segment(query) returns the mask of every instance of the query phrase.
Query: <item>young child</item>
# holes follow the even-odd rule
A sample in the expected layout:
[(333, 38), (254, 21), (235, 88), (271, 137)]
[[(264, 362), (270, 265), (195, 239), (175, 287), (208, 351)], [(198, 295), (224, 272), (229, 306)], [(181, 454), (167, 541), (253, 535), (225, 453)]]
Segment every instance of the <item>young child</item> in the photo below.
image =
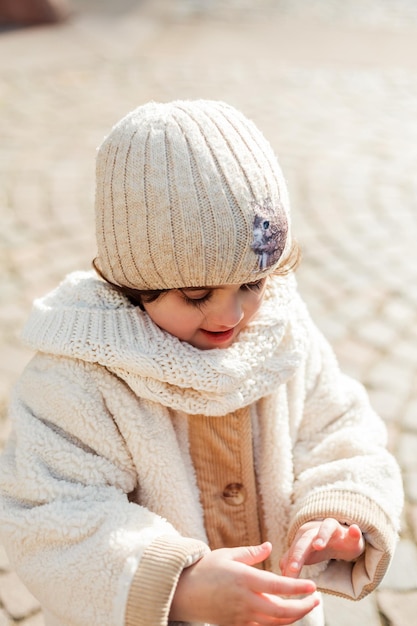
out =
[(16, 387), (11, 406), (13, 434), (0, 460), (0, 532), (14, 568), (42, 605), (47, 626), (165, 626), (171, 621), (229, 626), (284, 624), (324, 625), (319, 590), (353, 599), (361, 599), (380, 583), (394, 550), (402, 505), (402, 487), (398, 466), (386, 449), (385, 427), (371, 408), (362, 386), (341, 374), (331, 350), (311, 320), (297, 291), (294, 275), (299, 253), (291, 232), (287, 190), (275, 156), (259, 130), (239, 112), (224, 103), (204, 100), (142, 105), (119, 122), (104, 141), (97, 155), (96, 217), (98, 250), (94, 272), (73, 273), (49, 295), (36, 301), (23, 337), (36, 352)]

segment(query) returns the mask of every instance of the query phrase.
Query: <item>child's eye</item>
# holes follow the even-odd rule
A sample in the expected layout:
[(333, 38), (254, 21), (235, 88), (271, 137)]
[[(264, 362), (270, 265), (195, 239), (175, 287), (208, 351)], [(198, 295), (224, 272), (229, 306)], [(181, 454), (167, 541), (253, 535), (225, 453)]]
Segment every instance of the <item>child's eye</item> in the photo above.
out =
[(241, 286), (241, 289), (246, 290), (253, 291), (257, 291), (261, 289), (265, 282), (265, 277), (261, 279), (250, 283), (246, 283)]
[(182, 296), (186, 303), (196, 307), (200, 307), (209, 300), (212, 294), (212, 290), (201, 290), (189, 291), (185, 292), (184, 290), (179, 290)]

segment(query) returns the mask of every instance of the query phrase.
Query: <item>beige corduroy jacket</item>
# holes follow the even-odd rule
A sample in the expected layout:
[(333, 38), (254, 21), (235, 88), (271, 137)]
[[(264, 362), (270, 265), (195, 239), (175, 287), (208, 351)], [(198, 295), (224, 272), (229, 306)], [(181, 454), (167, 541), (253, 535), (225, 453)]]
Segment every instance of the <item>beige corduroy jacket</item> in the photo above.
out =
[[(209, 550), (223, 545), (245, 545), (268, 539), (274, 548), (266, 567), (279, 573), (278, 561), (302, 522), (332, 516), (346, 523), (359, 523), (367, 542), (365, 554), (355, 563), (331, 561), (303, 573), (314, 577), (321, 590), (357, 600), (373, 590), (385, 573), (395, 545), (402, 505), (402, 488), (398, 465), (385, 448), (386, 434), (382, 422), (372, 410), (362, 387), (340, 373), (330, 348), (309, 318), (292, 278), (272, 280), (258, 316), (228, 350), (199, 351), (157, 328), (147, 316), (91, 273), (71, 274), (54, 292), (36, 302), (23, 337), (37, 352), (18, 382), (10, 408), (14, 431), (0, 461), (0, 534), (18, 574), (41, 603), (49, 626), (166, 626), (170, 604), (180, 573)], [(323, 625), (321, 610), (316, 610), (299, 624)]]

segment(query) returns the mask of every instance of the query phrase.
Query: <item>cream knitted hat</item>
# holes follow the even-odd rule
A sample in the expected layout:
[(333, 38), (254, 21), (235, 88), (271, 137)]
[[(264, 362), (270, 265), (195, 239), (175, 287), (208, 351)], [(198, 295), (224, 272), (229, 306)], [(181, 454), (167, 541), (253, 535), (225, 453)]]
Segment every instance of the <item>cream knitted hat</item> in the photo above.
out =
[(115, 125), (98, 150), (96, 173), (96, 227), (98, 254), (95, 262), (98, 269), (107, 280), (120, 286), (144, 290), (245, 283), (255, 281), (276, 268), (290, 246), (288, 194), (280, 168), (269, 144), (255, 125), (234, 108), (222, 102), (197, 100), (166, 103), (149, 103), (134, 110)]

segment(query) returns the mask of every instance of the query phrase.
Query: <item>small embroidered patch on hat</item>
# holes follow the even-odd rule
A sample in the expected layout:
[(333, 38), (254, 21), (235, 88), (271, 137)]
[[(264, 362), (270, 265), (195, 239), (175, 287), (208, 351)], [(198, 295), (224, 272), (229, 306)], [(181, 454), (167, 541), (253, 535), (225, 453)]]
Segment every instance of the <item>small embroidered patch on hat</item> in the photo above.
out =
[(258, 270), (264, 270), (274, 265), (279, 259), (284, 251), (288, 230), (288, 224), (285, 212), (281, 204), (273, 206), (271, 201), (268, 197), (262, 204), (255, 202), (252, 203), (252, 208), (256, 211), (253, 226), (253, 241), (251, 245), (252, 250), (259, 256), (259, 261)]

